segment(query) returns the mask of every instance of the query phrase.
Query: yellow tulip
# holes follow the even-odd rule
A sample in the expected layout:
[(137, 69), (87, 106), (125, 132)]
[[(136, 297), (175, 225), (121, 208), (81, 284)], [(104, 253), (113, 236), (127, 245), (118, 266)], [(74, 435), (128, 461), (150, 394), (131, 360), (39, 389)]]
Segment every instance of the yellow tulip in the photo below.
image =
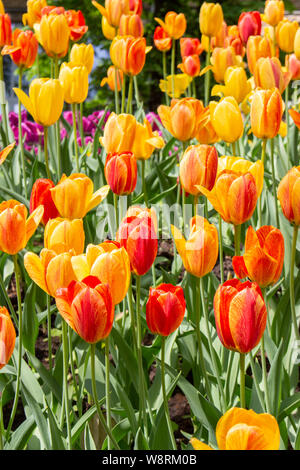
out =
[[(162, 92), (167, 92), (168, 96), (172, 98), (180, 98), (181, 96), (186, 90), (193, 79), (186, 74), (184, 72), (183, 74), (179, 74), (171, 75), (167, 76), (165, 80), (160, 80), (160, 82), (159, 86)], [(173, 93), (173, 76), (174, 78), (174, 96)]]
[(67, 20), (64, 14), (53, 14), (49, 13), (51, 14), (42, 16), (40, 24), (35, 24), (34, 29), (39, 41), (44, 49), (47, 55), (51, 57), (58, 58), (64, 57), (68, 51), (70, 35), (70, 30), (68, 25)]
[(262, 16), (263, 21), (267, 23), (272, 26), (276, 26), (279, 22), (283, 20), (284, 16), (284, 1), (280, 0), (267, 0), (265, 4), (265, 8), (264, 13)]
[(116, 35), (117, 37), (117, 29), (109, 24), (106, 17), (104, 16), (102, 16), (102, 32), (105, 38), (109, 40), (113, 40)]
[(27, 24), (30, 28), (33, 28), (34, 24), (40, 23), (41, 19), (41, 9), (47, 6), (46, 0), (27, 0), (27, 13), (23, 14), (22, 19), (23, 23), (26, 27)]
[(144, 119), (144, 124), (136, 122), (136, 132), (132, 152), (137, 160), (145, 160), (150, 158), (153, 152), (156, 148), (160, 149), (164, 147), (165, 144), (163, 138), (159, 135), (157, 131), (153, 131), (150, 122), (146, 119)]
[(294, 42), (295, 36), (299, 28), (298, 21), (291, 21), (284, 19), (277, 25), (276, 30), (276, 40), (277, 44), (282, 51), (289, 54), (294, 51)]
[(89, 74), (90, 74), (91, 71), (93, 67), (94, 61), (94, 50), (92, 44), (86, 44), (80, 43), (82, 44), (73, 44), (70, 54), (70, 62), (74, 64), (75, 65), (81, 66), (85, 66)]
[(207, 36), (212, 37), (217, 36), (221, 29), (223, 24), (223, 11), (221, 5), (218, 3), (210, 3), (204, 2), (201, 7), (200, 12), (199, 18), (200, 28), (201, 33)]
[(226, 97), (217, 102), (210, 102), (209, 107), (211, 119), (212, 124), (216, 132), (221, 139), (228, 143), (232, 143), (238, 140), (242, 136), (243, 132), (243, 122), (242, 115), (237, 102), (234, 97)]
[(78, 65), (71, 63), (66, 63), (64, 62), (61, 66), (59, 76), (59, 80), (64, 91), (64, 98), (66, 102), (70, 104), (77, 103), (82, 103), (87, 98), (88, 92), (88, 71), (86, 67), (82, 65)]
[(50, 219), (46, 225), (44, 233), (44, 247), (53, 251), (57, 254), (68, 252), (74, 249), (75, 255), (83, 254), (85, 237), (82, 219), (76, 219), (72, 220), (60, 218)]
[(213, 67), (213, 72), (215, 80), (219, 83), (223, 83), (224, 81), (225, 73), (228, 67), (237, 66), (241, 67), (243, 64), (241, 56), (235, 54), (235, 49), (231, 46), (224, 48), (214, 48), (211, 59), (211, 63)]
[(241, 67), (229, 67), (226, 71), (224, 76), (225, 86), (219, 85), (214, 86), (212, 90), (212, 96), (219, 94), (221, 94), (224, 96), (230, 96), (234, 97), (239, 104), (246, 98), (251, 91), (251, 84), (247, 77), (245, 70)]
[(58, 79), (41, 78), (32, 80), (29, 89), (29, 97), (19, 88), (12, 88), (24, 106), (31, 115), (35, 121), (45, 127), (48, 127), (54, 124), (59, 118), (63, 110), (64, 98), (64, 91)]
[(117, 29), (120, 23), (120, 19), (123, 14), (129, 14), (130, 8), (129, 0), (105, 0), (105, 8), (99, 3), (97, 1), (93, 0), (92, 3), (98, 10), (107, 21), (109, 25)]
[(296, 33), (294, 40), (294, 51), (296, 56), (299, 61), (300, 59), (300, 28), (299, 28)]

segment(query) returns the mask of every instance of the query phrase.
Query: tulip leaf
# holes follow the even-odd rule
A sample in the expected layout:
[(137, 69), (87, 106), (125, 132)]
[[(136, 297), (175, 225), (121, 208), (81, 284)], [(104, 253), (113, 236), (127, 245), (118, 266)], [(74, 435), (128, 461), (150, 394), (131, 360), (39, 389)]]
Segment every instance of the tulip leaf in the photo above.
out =
[(88, 421), (85, 425), (84, 434), (84, 449), (87, 450), (97, 450), (96, 445), (93, 438)]
[[(149, 447), (146, 439), (141, 429), (140, 426), (135, 436), (134, 445), (134, 450), (149, 450)], [(162, 431), (161, 429), (160, 431)]]
[(26, 446), (33, 432), (36, 427), (36, 424), (33, 415), (30, 415), (13, 433), (10, 441), (6, 443), (4, 449), (7, 450), (23, 450)]
[(299, 408), (300, 408), (300, 392), (296, 392), (295, 395), (289, 397), (285, 399), (281, 402), (280, 408), (277, 419), (279, 423), (280, 422), (288, 416), (295, 410)]
[(35, 398), (24, 384), (22, 388), (22, 393), (30, 409), (35, 421), (40, 434), (43, 445), (46, 450), (51, 450), (51, 446), (49, 438), (48, 424), (46, 419), (41, 408), (37, 402)]
[(269, 373), (268, 380), (268, 387), (270, 398), (271, 407), (272, 413), (275, 417), (277, 417), (280, 404), (282, 389), (282, 381), (281, 381), (283, 370), (283, 362), (282, 364), (283, 356), (283, 342), (282, 340), (273, 359)]
[(30, 362), (34, 368), (39, 374), (45, 385), (47, 385), (58, 401), (60, 401), (62, 396), (62, 392), (61, 388), (56, 380), (38, 359), (33, 355), (29, 352), (27, 353), (29, 357), (30, 361)]
[(33, 281), (27, 290), (24, 301), (23, 314), (23, 343), (25, 348), (33, 355), (35, 351), (35, 345), (38, 334), (38, 321), (36, 313), (35, 305), (36, 295), (36, 286)]
[(52, 450), (66, 450), (66, 446), (63, 439), (61, 431), (57, 422), (56, 418), (53, 413), (47, 402), (46, 397), (45, 400), (47, 407), (47, 411), (49, 422), (50, 435), (51, 435)]

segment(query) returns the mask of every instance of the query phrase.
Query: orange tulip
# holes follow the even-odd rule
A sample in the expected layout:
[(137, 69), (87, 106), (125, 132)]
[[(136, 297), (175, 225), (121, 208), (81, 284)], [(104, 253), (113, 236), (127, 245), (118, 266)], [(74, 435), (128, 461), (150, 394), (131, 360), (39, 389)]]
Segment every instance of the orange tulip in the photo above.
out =
[(269, 39), (265, 37), (257, 36), (252, 36), (248, 38), (247, 47), (247, 60), (249, 69), (252, 75), (253, 74), (257, 61), (262, 57), (266, 58), (267, 57), (272, 57), (272, 46)]
[(64, 319), (73, 330), (83, 339), (87, 342), (93, 344), (107, 337), (112, 328), (114, 317), (114, 307), (109, 287), (105, 284), (101, 284), (98, 278), (90, 275), (81, 282), (76, 281), (72, 281), (67, 288), (61, 288), (56, 291), (56, 303), (58, 310)]
[(168, 36), (163, 27), (159, 26), (155, 28), (153, 40), (154, 38), (154, 43), (157, 49), (163, 52), (164, 51), (168, 51), (171, 49), (172, 45), (172, 39)]
[(203, 51), (203, 47), (199, 39), (197, 38), (181, 38), (180, 41), (180, 50), (182, 59), (187, 56), (200, 55)]
[(210, 145), (219, 141), (221, 139), (220, 138), (216, 132), (211, 122), (210, 115), (210, 113), (208, 113), (208, 118), (206, 122), (201, 126), (200, 127), (195, 137), (201, 145), (202, 144)]
[(70, 33), (70, 37), (71, 41), (75, 42), (79, 41), (88, 30), (88, 26), (85, 24), (85, 20), (84, 16), (80, 10), (76, 11), (77, 10), (68, 10), (64, 13), (69, 27)]
[(42, 9), (47, 6), (46, 0), (27, 0), (27, 13), (23, 14), (22, 19), (23, 23), (26, 27), (27, 24), (30, 28), (33, 28), (34, 24), (40, 23), (42, 15)]
[(160, 19), (159, 18), (155, 18), (155, 19), (164, 30), (169, 37), (176, 40), (177, 39), (181, 38), (184, 34), (186, 30), (187, 24), (185, 16), (183, 13), (177, 14), (173, 11), (169, 11), (166, 15), (165, 17), (165, 21), (164, 22)]
[(129, 257), (124, 247), (121, 248), (119, 243), (108, 241), (97, 246), (95, 245), (87, 245), (86, 254), (72, 257), (72, 265), (78, 281), (81, 281), (88, 276), (96, 276), (103, 284), (107, 284), (109, 287), (111, 292), (113, 303), (115, 305), (121, 302), (124, 298), (128, 290), (131, 274)]
[(188, 56), (184, 56), (182, 64), (178, 65), (182, 72), (191, 77), (195, 77), (199, 75), (200, 73), (201, 67), (200, 60), (198, 55), (192, 55)]
[(31, 30), (23, 31), (19, 29), (15, 29), (13, 33), (12, 39), (13, 43), (12, 46), (5, 46), (2, 51), (2, 55), (10, 54), (13, 61), (18, 67), (27, 68), (31, 67), (34, 63), (37, 55), (38, 49), (38, 42), (35, 36)]
[(135, 14), (136, 15), (122, 15), (120, 20), (119, 29), (119, 35), (122, 36), (126, 36), (130, 35), (134, 37), (142, 37), (144, 33), (144, 28), (143, 23), (139, 15)]
[[(115, 74), (116, 69), (114, 66), (110, 66), (107, 71), (107, 77), (104, 77), (101, 82), (101, 87), (105, 85), (106, 84), (108, 84), (109, 88), (113, 91), (115, 90), (116, 76), (116, 72)], [(121, 70), (117, 69), (117, 88), (119, 92), (122, 88), (124, 78), (123, 73)]]
[(43, 216), (44, 209), (43, 206), (39, 206), (27, 220), (27, 210), (25, 206), (16, 200), (10, 200), (0, 203), (0, 251), (13, 255), (24, 249), (28, 241), (32, 236), (36, 230)]
[(217, 176), (221, 175), (225, 171), (233, 171), (242, 174), (251, 173), (254, 178), (258, 193), (258, 197), (260, 196), (263, 188), (264, 180), (264, 167), (263, 163), (260, 159), (254, 163), (244, 158), (235, 156), (223, 156), (218, 159), (218, 169)]
[(295, 54), (291, 54), (291, 55), (286, 56), (286, 66), (290, 74), (291, 79), (294, 80), (299, 80), (300, 78), (300, 60), (298, 60)]
[(0, 49), (1, 49), (6, 45), (11, 45), (12, 41), (12, 33), (11, 22), (10, 18), (8, 14), (0, 14)]
[(260, 342), (266, 326), (267, 318), (267, 311), (263, 296), (259, 287), (256, 283), (246, 282), (242, 283), (237, 279), (232, 279), (219, 286), (214, 297), (214, 310), (217, 332), (220, 340), (226, 348), (235, 351), (245, 354), (251, 351)]
[(116, 153), (108, 154), (107, 157), (104, 170), (106, 180), (114, 194), (122, 195), (131, 194), (134, 190), (136, 186), (137, 180), (137, 165), (136, 160), (134, 156), (131, 152), (124, 152), (120, 153)]
[(217, 47), (225, 47), (226, 45), (226, 38), (228, 34), (228, 29), (227, 25), (225, 21), (222, 22), (222, 27), (220, 28), (219, 33), (215, 36), (211, 38), (211, 45), (212, 49), (216, 48)]
[(38, 206), (42, 205), (44, 208), (44, 212), (42, 221), (45, 226), (49, 219), (55, 218), (59, 216), (59, 213), (55, 205), (51, 196), (51, 189), (55, 187), (54, 183), (48, 179), (39, 179), (35, 181), (35, 182), (32, 188), (30, 199), (30, 213), (32, 213)]
[(124, 218), (123, 217), (122, 222), (128, 218), (133, 217), (150, 217), (153, 223), (155, 231), (157, 232), (157, 225), (158, 225), (156, 213), (154, 208), (146, 208), (141, 206), (135, 205), (129, 207)]
[(50, 219), (45, 227), (44, 236), (44, 245), (48, 250), (52, 250), (57, 254), (65, 253), (74, 250), (76, 255), (82, 254), (84, 250), (84, 245), (85, 237), (82, 219), (76, 219), (72, 220), (59, 218), (54, 219)]
[(184, 98), (179, 100), (173, 99), (170, 107), (162, 105), (158, 107), (158, 113), (165, 128), (177, 139), (181, 141), (186, 141), (195, 137), (199, 131), (201, 119), (203, 116), (205, 110), (202, 101), (192, 98)]
[(211, 61), (213, 68), (213, 72), (215, 80), (219, 83), (224, 82), (225, 73), (228, 67), (235, 66), (242, 66), (242, 58), (236, 55), (234, 48), (230, 46), (225, 48), (215, 48), (212, 54)]
[(239, 34), (239, 31), (237, 25), (233, 25), (233, 26), (228, 27), (228, 34), (226, 38), (225, 39), (224, 44), (222, 47), (226, 48), (231, 47), (234, 49), (236, 55), (239, 56), (244, 57), (246, 49), (245, 48), (241, 38)]
[(289, 111), (289, 113), (298, 129), (300, 129), (300, 113), (295, 110), (296, 109), (291, 108)]
[(282, 71), (281, 63), (277, 57), (260, 57), (257, 62), (254, 71), (254, 77), (256, 86), (266, 90), (271, 89), (275, 87), (279, 89), (280, 93), (284, 91), (288, 84), (290, 78), (288, 73)]
[(279, 280), (282, 270), (284, 258), (284, 239), (282, 233), (277, 229), (271, 226), (262, 226), (256, 233), (251, 225), (247, 231), (245, 245), (245, 254), (242, 256), (234, 256), (232, 260), (233, 267), (236, 274), (240, 279), (247, 277), (252, 281), (256, 282), (262, 289), (275, 283)]
[(124, 73), (127, 75), (134, 76), (138, 75), (142, 70), (144, 66), (146, 58), (146, 39), (142, 37), (136, 38), (132, 36), (118, 36), (113, 39), (110, 49), (110, 53), (111, 59), (114, 65)]
[(270, 90), (256, 90), (253, 95), (251, 103), (250, 117), (251, 119), (251, 129), (254, 135), (258, 138), (266, 139), (275, 137), (279, 132), (282, 119), (283, 109), (283, 105), (281, 95), (277, 88), (274, 88)]
[(130, 14), (130, 9), (129, 0), (105, 0), (105, 8), (100, 4), (97, 1), (93, 0), (92, 3), (98, 10), (107, 21), (109, 25), (117, 29), (119, 27), (121, 16), (124, 14)]
[(0, 370), (6, 365), (7, 365), (12, 355), (15, 346), (16, 334), (14, 326), (9, 314), (9, 313), (5, 307), (0, 307)]
[(254, 177), (250, 172), (242, 173), (231, 170), (225, 170), (217, 176), (214, 188), (210, 191), (202, 186), (198, 186), (198, 188), (207, 198), (225, 222), (231, 223), (235, 225), (239, 225), (250, 219), (255, 209), (258, 197), (258, 189)]
[(278, 188), (277, 195), (278, 199), (279, 199), (284, 216), (292, 223), (299, 227), (300, 224), (300, 166), (294, 167), (290, 170), (288, 172), (281, 181)]
[(190, 194), (197, 196), (202, 194), (196, 186), (201, 184), (209, 190), (211, 190), (214, 186), (217, 173), (218, 161), (218, 153), (214, 147), (207, 145), (193, 145), (188, 147), (184, 153), (180, 162), (180, 181), (184, 190)]
[(76, 276), (73, 270), (71, 262), (72, 257), (74, 254), (73, 250), (58, 254), (51, 250), (43, 249), (38, 257), (35, 253), (29, 252), (24, 255), (24, 266), (30, 278), (44, 291), (48, 294), (54, 297), (58, 288), (64, 287), (68, 287), (71, 281), (76, 280)]
[(88, 212), (98, 205), (107, 195), (109, 190), (109, 186), (104, 186), (94, 193), (93, 194), (94, 186), (92, 180), (85, 175), (78, 173), (74, 173), (69, 176), (63, 175), (58, 184), (50, 190), (53, 201), (61, 216), (61, 217), (71, 219), (82, 219), (86, 214)]
[[(271, 415), (266, 413), (258, 414), (253, 411), (240, 408), (231, 408), (222, 416), (218, 422), (216, 430), (216, 437), (219, 450), (278, 450), (280, 443), (280, 432), (278, 424), (275, 418)], [(212, 448), (201, 442), (197, 438), (192, 438), (190, 442), (195, 450), (213, 450)]]
[(188, 240), (186, 240), (179, 230), (172, 225), (171, 229), (177, 250), (182, 260), (184, 267), (188, 272), (197, 277), (202, 277), (209, 273), (215, 266), (218, 256), (218, 233), (216, 227), (208, 222), (205, 218), (198, 216), (194, 216), (190, 222), (190, 234)]
[(264, 13), (262, 16), (263, 21), (267, 23), (272, 26), (277, 26), (279, 22), (283, 20), (284, 16), (284, 1), (274, 0), (267, 0), (265, 4), (265, 8)]
[(217, 36), (219, 32), (222, 27), (223, 21), (223, 13), (221, 5), (218, 3), (210, 3), (204, 2), (201, 7), (199, 17), (200, 30), (203, 35), (211, 37)]

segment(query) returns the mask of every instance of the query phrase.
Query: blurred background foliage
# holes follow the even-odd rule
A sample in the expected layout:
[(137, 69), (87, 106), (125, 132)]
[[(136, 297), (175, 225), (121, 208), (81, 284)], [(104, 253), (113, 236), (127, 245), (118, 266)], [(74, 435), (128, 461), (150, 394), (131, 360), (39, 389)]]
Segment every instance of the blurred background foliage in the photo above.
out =
[[(103, 37), (101, 25), (101, 16), (97, 9), (91, 4), (91, 0), (82, 0), (78, 2), (71, 0), (48, 0), (48, 4), (62, 6), (66, 9), (81, 9), (85, 17), (89, 30), (82, 40), (84, 42), (91, 42), (95, 48), (96, 55), (95, 64), (91, 77), (90, 92), (89, 100), (85, 104), (85, 112), (90, 112), (96, 109), (101, 109), (107, 106), (112, 110), (114, 101), (114, 97), (107, 85), (101, 89), (100, 83), (111, 63), (109, 55), (110, 42)], [(144, 23), (145, 35), (148, 45), (153, 45), (153, 35), (155, 28), (158, 24), (154, 21), (154, 17), (164, 18), (165, 14), (169, 11), (183, 12), (186, 16), (188, 25), (185, 36), (192, 37), (200, 37), (198, 16), (202, 1), (192, 0), (143, 0), (143, 11), (142, 18)], [(140, 92), (145, 111), (155, 111), (162, 100), (163, 95), (158, 86), (162, 71), (162, 54), (153, 47), (148, 56), (143, 71), (138, 77)], [(218, 2), (222, 4), (225, 19), (228, 25), (236, 24), (242, 11), (256, 10), (263, 11), (265, 2), (261, 0), (226, 0)], [(198, 78), (196, 82), (198, 96), (203, 96), (203, 78)], [(48, 59), (46, 56), (40, 60), (44, 66), (45, 77), (49, 74), (48, 69)], [(285, 10), (292, 12), (294, 7), (293, 2), (289, 0), (285, 0)], [(170, 68), (170, 52), (168, 58), (168, 71)], [(179, 43), (178, 45), (177, 63), (179, 60)], [(36, 73), (33, 67), (31, 74)], [(103, 4), (105, 0), (97, 0)], [(203, 64), (205, 59), (204, 54), (202, 58)]]

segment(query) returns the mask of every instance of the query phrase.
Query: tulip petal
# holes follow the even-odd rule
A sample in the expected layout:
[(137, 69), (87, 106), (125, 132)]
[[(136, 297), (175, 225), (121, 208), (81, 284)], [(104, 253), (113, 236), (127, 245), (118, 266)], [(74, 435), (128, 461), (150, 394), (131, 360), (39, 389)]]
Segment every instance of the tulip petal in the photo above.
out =
[(78, 281), (82, 281), (82, 280), (90, 275), (90, 266), (88, 263), (87, 258), (88, 257), (84, 254), (81, 255), (73, 256), (71, 260), (72, 266), (75, 274)]
[(17, 88), (13, 88), (13, 90), (23, 105), (32, 116), (35, 121), (35, 116), (34, 109), (32, 105), (32, 103), (29, 97), (21, 89)]
[(10, 153), (14, 147), (15, 146), (15, 142), (13, 142), (3, 149), (0, 153), (0, 166), (5, 161), (7, 157)]
[(110, 186), (109, 185), (105, 185), (107, 186), (104, 186), (95, 192), (92, 197), (88, 203), (87, 208), (87, 212), (89, 211), (98, 205), (105, 199), (108, 194), (110, 190)]
[[(24, 265), (27, 272), (30, 278), (43, 290), (48, 294), (50, 294), (46, 281), (45, 272), (45, 267), (42, 262), (41, 258), (37, 255), (31, 252), (27, 252), (24, 257)], [(53, 258), (53, 252), (46, 250), (51, 253)]]
[(215, 450), (211, 448), (211, 447), (195, 438), (192, 438), (190, 441), (191, 444), (195, 450)]
[(236, 425), (231, 428), (227, 434), (226, 439), (226, 450), (264, 450), (267, 446), (267, 442), (264, 435), (263, 430), (256, 426), (249, 426), (246, 424), (242, 423)]
[(235, 273), (239, 279), (243, 279), (249, 276), (248, 275), (248, 274), (246, 266), (244, 261), (244, 257), (242, 256), (235, 256), (232, 258), (232, 262), (233, 268)]
[(44, 207), (41, 205), (34, 210), (26, 222), (26, 245), (28, 241), (31, 238), (38, 226), (42, 219), (44, 212)]

